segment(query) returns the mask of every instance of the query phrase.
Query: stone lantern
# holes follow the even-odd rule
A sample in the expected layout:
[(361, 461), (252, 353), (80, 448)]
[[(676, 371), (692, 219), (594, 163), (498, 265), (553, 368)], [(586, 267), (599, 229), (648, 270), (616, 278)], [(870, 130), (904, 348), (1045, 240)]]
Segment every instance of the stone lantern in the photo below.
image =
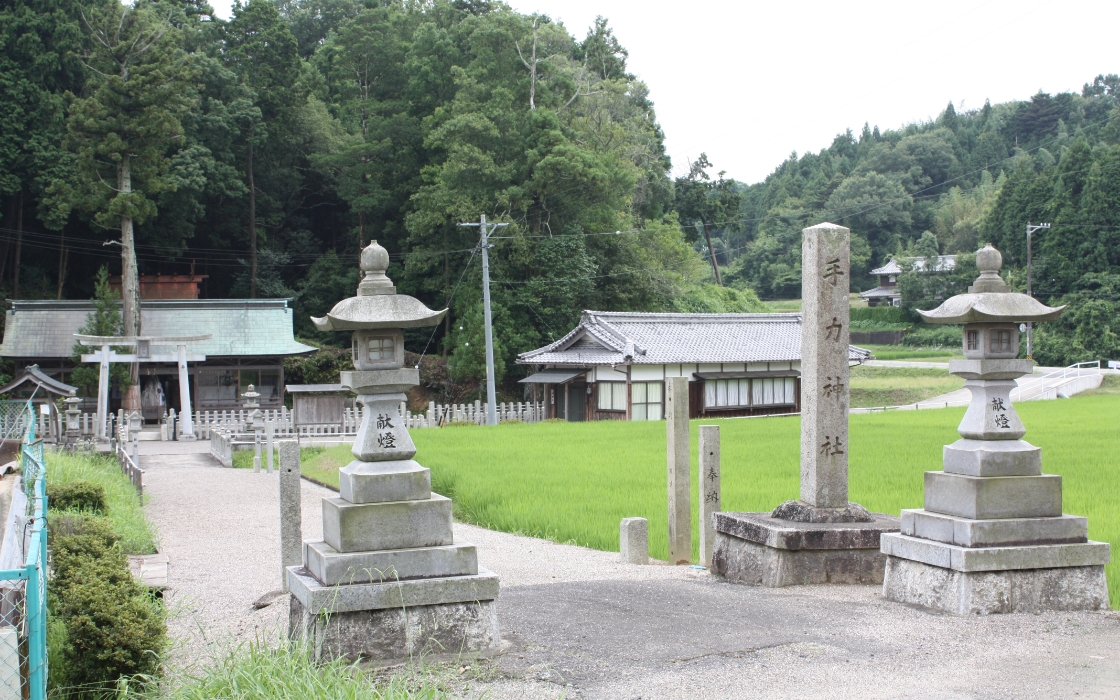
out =
[(478, 567), (475, 546), (453, 540), (451, 499), (432, 493), (430, 471), (412, 459), (417, 452), (400, 410), (409, 389), (419, 384), (419, 368), (404, 367), (403, 328), (437, 326), (447, 311), (433, 311), (413, 297), (399, 294), (385, 272), (389, 263), (388, 252), (374, 241), (360, 253), (363, 276), (356, 296), (340, 301), (325, 317), (311, 319), (321, 331), (351, 331), (354, 371), (341, 372), (341, 385), (355, 393), (362, 413), (352, 452), (356, 459), (340, 470), (340, 497), (323, 499), (323, 541), (304, 543), (303, 566), (287, 568), (291, 596), (290, 634), (309, 638), (327, 655), (371, 659), (398, 659), (440, 650), (473, 652), (494, 648), (500, 643), (495, 602), (498, 594), (498, 576)]
[(64, 399), (64, 403), (68, 406), (65, 412), (65, 441), (69, 444), (77, 443), (81, 437), (81, 429), (80, 420), (81, 412), (78, 406), (83, 399), (75, 396), (71, 396)]
[(999, 275), (1003, 257), (990, 244), (976, 253), (976, 263), (981, 275), (965, 294), (954, 296), (932, 311), (919, 313), (927, 323), (964, 324), (962, 342), (965, 359), (949, 362), (949, 372), (965, 379), (972, 398), (958, 430), (961, 439), (943, 448), (943, 471), (925, 472), (925, 509), (901, 511), (901, 533), (881, 536), (881, 550), (888, 555), (883, 594), (890, 599), (960, 614), (1028, 611), (1106, 609), (1109, 603), (1104, 567), (1109, 561), (1109, 544), (1087, 540), (1087, 518), (1062, 513), (1062, 476), (1042, 474), (1041, 450), (1021, 439), (1026, 431), (1009, 398), (1018, 378), (1033, 373), (1033, 361), (1019, 358), (1019, 324), (1057, 320), (1065, 307), (1051, 308), (1024, 294), (1013, 292)]
[(240, 395), (245, 399), (244, 405), (245, 409), (249, 410), (249, 421), (247, 427), (254, 432), (258, 432), (263, 431), (264, 427), (263, 420), (263, 414), (260, 408), (259, 398), (261, 394), (255, 390), (255, 385), (249, 384), (246, 391)]

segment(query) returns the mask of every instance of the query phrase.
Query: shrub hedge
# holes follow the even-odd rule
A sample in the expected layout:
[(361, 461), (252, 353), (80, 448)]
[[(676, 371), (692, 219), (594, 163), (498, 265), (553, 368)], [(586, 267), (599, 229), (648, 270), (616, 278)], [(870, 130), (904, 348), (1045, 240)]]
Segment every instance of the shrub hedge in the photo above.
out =
[(62, 668), (51, 668), (51, 686), (72, 688), (78, 696), (94, 697), (111, 690), (122, 676), (144, 675), (153, 676), (159, 672), (161, 655), (167, 645), (166, 627), (162, 607), (132, 575), (118, 536), (107, 518), (85, 515), (65, 514), (51, 519), (50, 540), (52, 551), (51, 614), (65, 629), (65, 638), (57, 631), (58, 642), (63, 647), (54, 654), (63, 661)]
[(104, 515), (108, 510), (108, 501), (104, 487), (99, 484), (84, 480), (70, 482), (58, 483), (47, 483), (47, 494), (49, 507), (54, 511), (86, 511), (100, 515)]

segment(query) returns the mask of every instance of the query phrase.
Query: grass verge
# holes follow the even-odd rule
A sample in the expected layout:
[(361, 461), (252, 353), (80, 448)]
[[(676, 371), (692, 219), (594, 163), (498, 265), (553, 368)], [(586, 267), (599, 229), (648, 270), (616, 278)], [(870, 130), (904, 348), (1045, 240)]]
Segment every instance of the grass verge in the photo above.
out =
[(107, 516), (120, 539), (120, 545), (125, 554), (151, 554), (156, 552), (155, 533), (143, 514), (141, 500), (134, 486), (122, 472), (116, 460), (109, 455), (72, 453), (48, 451), (46, 455), (47, 481), (54, 484), (88, 481), (101, 485), (105, 490), (108, 508)]
[[(651, 555), (664, 559), (668, 548), (665, 497), (665, 427), (663, 422), (635, 423), (605, 421), (585, 423), (552, 423), (413, 430), (419, 461), (432, 469), (433, 489), (455, 499), (456, 518), (493, 529), (532, 535), (608, 551), (618, 551), (618, 523), (622, 517), (648, 517)], [(1065, 512), (1089, 517), (1090, 537), (1120, 546), (1120, 476), (1114, 454), (1120, 398), (1100, 394), (1057, 401), (1027, 402), (1016, 406), (1028, 429), (1027, 440), (1043, 449), (1046, 472), (1063, 475)], [(850, 421), (850, 498), (874, 511), (898, 514), (901, 508), (920, 507), (923, 501), (923, 472), (941, 469), (942, 446), (955, 441), (964, 407), (933, 410), (852, 415)], [(729, 511), (765, 511), (799, 495), (799, 421), (797, 417), (692, 421), (692, 446), (696, 446), (699, 423), (721, 425), (723, 508)], [(338, 486), (338, 468), (352, 460), (348, 445), (305, 454), (303, 471), (318, 480)], [(1120, 604), (1120, 560), (1118, 556), (1107, 569), (1112, 600)], [(693, 515), (698, 512), (694, 478)], [(699, 545), (694, 524), (694, 550)]]
[(963, 379), (947, 374), (944, 369), (899, 367), (858, 366), (852, 368), (850, 380), (851, 406), (856, 407), (888, 406), (910, 404), (959, 389), (963, 386)]
[(262, 698), (273, 700), (436, 700), (447, 697), (439, 681), (425, 674), (398, 674), (385, 678), (367, 674), (355, 664), (338, 659), (324, 662), (316, 661), (307, 646), (284, 641), (275, 650), (260, 642), (242, 644), (199, 671), (172, 681), (146, 685), (137, 679), (130, 688), (125, 688), (116, 696), (122, 700), (255, 700)]
[(947, 362), (953, 359), (963, 359), (963, 353), (943, 347), (932, 348), (928, 347), (912, 347), (900, 345), (890, 345), (856, 344), (860, 347), (871, 351), (877, 360), (890, 360), (903, 361), (910, 360), (926, 362)]

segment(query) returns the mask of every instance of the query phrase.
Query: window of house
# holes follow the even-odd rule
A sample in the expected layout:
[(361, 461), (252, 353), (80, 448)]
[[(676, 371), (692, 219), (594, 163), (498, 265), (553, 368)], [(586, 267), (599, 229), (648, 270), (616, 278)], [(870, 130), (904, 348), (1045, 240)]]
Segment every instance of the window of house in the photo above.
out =
[(598, 410), (603, 411), (626, 411), (626, 382), (600, 382), (597, 384), (598, 390)]
[(631, 419), (636, 421), (651, 420), (661, 420), (663, 416), (663, 382), (633, 382), (631, 386)]
[(727, 408), (792, 404), (796, 402), (795, 392), (796, 388), (795, 377), (776, 377), (778, 378), (732, 379), (705, 380), (705, 408)]
[(971, 330), (966, 333), (967, 347), (968, 350), (978, 350), (980, 342), (979, 337), (979, 331)]
[(993, 330), (989, 332), (989, 344), (991, 352), (1007, 352), (1011, 350), (1011, 331), (1007, 330)]

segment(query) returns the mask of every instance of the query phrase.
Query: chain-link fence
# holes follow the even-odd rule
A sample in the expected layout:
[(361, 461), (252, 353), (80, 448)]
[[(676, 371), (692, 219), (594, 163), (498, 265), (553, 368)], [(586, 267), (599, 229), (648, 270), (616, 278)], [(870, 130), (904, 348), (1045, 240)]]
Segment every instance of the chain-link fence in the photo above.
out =
[[(21, 466), (21, 488), (12, 490), (9, 495), (3, 541), (0, 545), (0, 700), (44, 700), (46, 693), (47, 669), (46, 632), (47, 624), (46, 596), (47, 578), (46, 504), (43, 444), (41, 439), (36, 439), (34, 414), (29, 402), (23, 402), (25, 417), (20, 418), (10, 413), (13, 422), (23, 422), (26, 426), (22, 443)], [(4, 415), (4, 408), (0, 407), (0, 418)]]

